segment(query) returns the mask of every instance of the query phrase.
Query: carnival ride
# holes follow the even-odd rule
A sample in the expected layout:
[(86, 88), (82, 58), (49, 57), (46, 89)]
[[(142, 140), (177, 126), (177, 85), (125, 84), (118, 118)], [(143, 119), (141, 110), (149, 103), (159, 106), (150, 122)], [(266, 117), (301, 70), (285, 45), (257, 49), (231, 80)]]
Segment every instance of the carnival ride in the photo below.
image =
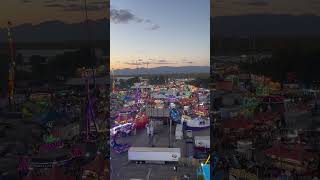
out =
[(208, 109), (203, 106), (199, 106), (199, 107), (194, 108), (193, 113), (199, 116), (208, 116), (209, 112)]
[(96, 116), (93, 108), (94, 106), (95, 101), (96, 100), (92, 99), (90, 89), (89, 76), (87, 75), (84, 77), (86, 78), (87, 92), (87, 98), (86, 113), (85, 122), (84, 128), (82, 132), (83, 136), (85, 142), (94, 142), (97, 140), (98, 136), (98, 130), (97, 125), (95, 119)]
[(113, 137), (125, 137), (131, 135), (132, 133), (136, 128), (135, 124), (133, 123), (127, 123), (123, 124), (116, 126), (112, 128), (111, 128), (110, 132), (110, 136)]
[(123, 153), (127, 151), (130, 147), (130, 145), (128, 144), (118, 144), (116, 141), (117, 138), (120, 137), (126, 137), (132, 135), (136, 128), (134, 123), (125, 123), (127, 124), (122, 124), (114, 127), (110, 129), (110, 135), (111, 139), (110, 144), (112, 148), (113, 148), (115, 152), (119, 153)]
[(200, 117), (200, 116), (192, 118), (192, 117), (186, 115), (182, 115), (181, 121), (184, 126), (187, 130), (201, 130), (206, 129), (210, 127), (210, 122), (209, 118), (204, 117)]
[(114, 150), (115, 152), (120, 154), (123, 153), (127, 152), (131, 146), (132, 145), (126, 144), (128, 143), (123, 144), (119, 144), (116, 142), (116, 138), (114, 137), (112, 137), (111, 140), (110, 145), (111, 143), (111, 146)]

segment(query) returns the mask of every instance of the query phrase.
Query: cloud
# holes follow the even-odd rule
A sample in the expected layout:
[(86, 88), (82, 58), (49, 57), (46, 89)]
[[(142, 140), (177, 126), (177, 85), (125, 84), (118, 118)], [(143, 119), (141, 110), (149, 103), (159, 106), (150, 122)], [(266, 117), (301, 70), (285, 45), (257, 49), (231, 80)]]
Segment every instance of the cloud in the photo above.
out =
[(171, 61), (163, 59), (159, 60), (151, 59), (146, 60), (138, 59), (139, 60), (134, 60), (131, 62), (126, 62), (123, 64), (132, 65), (136, 65), (134, 66), (141, 65), (146, 65), (146, 64), (150, 65), (154, 64), (152, 65), (159, 65), (172, 64), (176, 64), (175, 62), (171, 62)]
[(146, 18), (145, 23), (152, 23), (151, 20), (147, 19)]
[(46, 4), (45, 7), (56, 8), (62, 8), (66, 7), (62, 4), (55, 3), (53, 4)]
[(133, 22), (141, 23), (144, 20), (134, 15), (130, 10), (126, 9), (116, 9), (112, 8), (110, 11), (110, 13), (111, 21), (116, 24), (127, 23), (134, 21)]
[(47, 0), (44, 2), (48, 4), (49, 3), (53, 3), (57, 1), (58, 0)]
[(126, 62), (123, 64), (132, 65), (143, 65), (143, 63), (139, 62)]
[(265, 6), (269, 5), (269, 3), (265, 1), (251, 1), (253, 2), (248, 2), (248, 5), (253, 6)]
[(127, 9), (121, 9), (111, 8), (110, 10), (110, 14), (111, 22), (117, 24), (127, 24), (131, 22), (138, 23), (152, 24), (151, 25), (151, 26), (146, 28), (146, 29), (151, 30), (156, 30), (160, 28), (160, 26), (156, 24), (155, 24), (149, 19), (147, 19), (141, 18), (135, 15), (131, 10)]
[(31, 0), (21, 0), (22, 3), (31, 3), (33, 1)]
[(248, 7), (249, 6), (268, 6), (270, 2), (265, 0), (242, 0), (240, 1), (234, 1), (233, 4), (236, 5)]
[(193, 64), (193, 61), (187, 60), (188, 59), (184, 59), (183, 58), (182, 63)]
[(211, 0), (211, 16), (235, 16), (253, 14), (269, 14), (278, 15), (276, 14), (285, 15), (302, 15), (307, 13), (310, 14), (320, 15), (320, 0), (309, 0), (305, 1), (301, 0)]
[[(95, 5), (91, 4), (87, 4), (87, 11), (94, 11), (107, 10), (107, 4), (105, 5), (99, 4)], [(77, 4), (72, 4), (68, 5), (64, 7), (64, 11), (82, 11), (84, 10), (84, 6)]]
[[(59, 8), (63, 11), (68, 11), (72, 12), (77, 11), (84, 11), (84, 4), (80, 3), (79, 4), (77, 3), (53, 3), (57, 1), (58, 0), (47, 0), (45, 5), (44, 5), (45, 7), (54, 8)], [(102, 3), (103, 1), (96, 1), (95, 3), (91, 3), (87, 4), (87, 11), (102, 11), (100, 10), (106, 11), (107, 9), (108, 4), (107, 1), (104, 1), (106, 3)], [(74, 2), (77, 0), (67, 0), (66, 1)]]
[(154, 64), (176, 64), (172, 62), (168, 61), (170, 60), (165, 60), (164, 59), (160, 60), (156, 60), (158, 61), (151, 63)]
[(150, 30), (156, 30), (160, 28), (160, 26), (155, 24), (155, 25), (152, 26), (146, 29)]
[[(110, 2), (106, 0), (102, 0), (100, 1), (90, 2), (90, 4), (97, 5), (106, 5)], [(75, 1), (73, 0), (68, 0), (71, 1)]]

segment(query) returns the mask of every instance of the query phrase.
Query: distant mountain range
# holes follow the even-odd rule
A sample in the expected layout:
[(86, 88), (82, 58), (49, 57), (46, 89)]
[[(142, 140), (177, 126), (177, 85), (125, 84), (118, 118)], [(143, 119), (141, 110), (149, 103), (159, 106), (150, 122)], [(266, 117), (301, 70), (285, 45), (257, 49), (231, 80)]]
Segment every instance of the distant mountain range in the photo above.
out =
[[(314, 36), (320, 36), (320, 16), (306, 15), (297, 16), (287, 15), (253, 15), (231, 16), (225, 16), (211, 17), (211, 31), (217, 36), (239, 36), (244, 37), (254, 33), (257, 36), (299, 36), (303, 35)], [(84, 22), (69, 24), (59, 21), (48, 21), (36, 25), (26, 24), (19, 25), (13, 28), (13, 34), (16, 42), (33, 42), (37, 43), (42, 42), (54, 42), (77, 41), (87, 40), (87, 27)], [(90, 40), (109, 40), (109, 36), (110, 26), (109, 19), (106, 18), (98, 20), (89, 20), (90, 36)], [(0, 28), (0, 42), (7, 42), (7, 28)]]
[(126, 76), (141, 74), (186, 74), (191, 73), (189, 74), (196, 73), (210, 73), (210, 67), (208, 66), (186, 66), (176, 67), (164, 66), (160, 66), (162, 67), (148, 68), (149, 69), (145, 68), (131, 69), (130, 68), (114, 70), (114, 74), (117, 75), (128, 75)]
[[(101, 41), (102, 40), (109, 40), (109, 30), (110, 28), (109, 19), (104, 18), (99, 20), (89, 20), (88, 27), (84, 22), (69, 24), (65, 23), (61, 21), (49, 21), (45, 22), (35, 25), (29, 24), (25, 24), (19, 25), (13, 28), (13, 32), (14, 38), (17, 43), (21, 42), (48, 43), (52, 42), (54, 43), (58, 42), (75, 41), (84, 41), (88, 39), (87, 28), (89, 27), (90, 40), (94, 41), (97, 40)], [(7, 28), (0, 28), (0, 43), (7, 42)]]
[(283, 37), (302, 36), (320, 36), (320, 16), (308, 15), (295, 16), (289, 15), (243, 15), (241, 16), (223, 16), (211, 17), (211, 31), (217, 36), (237, 36), (244, 37), (255, 34), (255, 36), (272, 36), (270, 37), (279, 36)]

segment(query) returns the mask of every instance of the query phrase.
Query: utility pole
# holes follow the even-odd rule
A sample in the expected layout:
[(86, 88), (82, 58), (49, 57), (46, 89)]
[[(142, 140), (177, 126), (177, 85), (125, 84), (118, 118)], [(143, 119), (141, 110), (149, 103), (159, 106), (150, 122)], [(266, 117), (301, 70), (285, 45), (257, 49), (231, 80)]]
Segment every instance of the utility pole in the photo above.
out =
[(139, 71), (138, 60), (136, 60), (136, 65), (137, 77), (139, 77)]
[(171, 141), (171, 135), (172, 129), (171, 131), (172, 125), (172, 121), (170, 117), (169, 120), (170, 121), (169, 124), (169, 148), (172, 147), (171, 143), (172, 139)]

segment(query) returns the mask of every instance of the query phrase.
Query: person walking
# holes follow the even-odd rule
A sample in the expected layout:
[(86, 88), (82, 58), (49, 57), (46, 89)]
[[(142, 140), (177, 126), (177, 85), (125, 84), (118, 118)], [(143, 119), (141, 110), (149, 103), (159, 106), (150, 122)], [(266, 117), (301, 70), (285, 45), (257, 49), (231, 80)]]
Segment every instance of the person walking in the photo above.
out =
[(146, 123), (147, 135), (150, 136), (150, 127), (149, 122), (147, 125)]
[(177, 172), (177, 166), (173, 166), (174, 173), (175, 172)]

